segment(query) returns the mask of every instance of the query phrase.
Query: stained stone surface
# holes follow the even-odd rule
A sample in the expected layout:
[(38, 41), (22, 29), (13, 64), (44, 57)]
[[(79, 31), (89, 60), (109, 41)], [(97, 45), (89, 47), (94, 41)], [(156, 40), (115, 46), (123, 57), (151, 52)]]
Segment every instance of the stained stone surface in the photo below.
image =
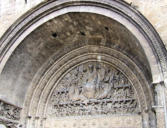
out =
[[(149, 64), (144, 52), (141, 47), (139, 41), (126, 28), (126, 27), (109, 18), (99, 15), (87, 13), (69, 13), (53, 19), (40, 26), (25, 38), (13, 53), (6, 65), (0, 77), (0, 99), (22, 107), (28, 88), (34, 84), (33, 81), (34, 76), (41, 76), (37, 73), (46, 62), (53, 63), (52, 57), (54, 56), (56, 61), (57, 60), (71, 51), (87, 45), (104, 46), (120, 52), (131, 59), (140, 69), (144, 75), (147, 81), (150, 86), (152, 81), (151, 77)], [(64, 127), (73, 128), (109, 128), (107, 127), (116, 128), (140, 128), (147, 123), (154, 122), (154, 115), (150, 117), (147, 113), (149, 110), (143, 110), (144, 114), (140, 112), (138, 98), (132, 84), (124, 74), (117, 69), (105, 63), (89, 62), (73, 68), (60, 80), (53, 93), (50, 99), (47, 110), (47, 118), (39, 115), (26, 116), (28, 123), (34, 127), (43, 125), (42, 122), (46, 118), (45, 127), (48, 128), (66, 128)], [(0, 124), (5, 124), (6, 127), (13, 128), (17, 128), (20, 113), (20, 109), (11, 105), (0, 102)], [(156, 109), (157, 127), (162, 128), (164, 127), (164, 115), (163, 110)], [(158, 32), (165, 32), (163, 26), (159, 26), (162, 30)], [(136, 6), (133, 2), (131, 6)], [(154, 25), (158, 28), (159, 25)], [(149, 18), (152, 15), (151, 12)]]
[[(126, 28), (126, 27), (108, 18), (99, 15), (82, 13), (71, 13), (53, 19), (42, 25), (28, 36), (16, 50), (12, 55), (10, 59), (7, 63), (0, 78), (0, 98), (17, 106), (23, 106), (24, 98), (29, 87), (32, 83), (32, 80), (44, 63), (48, 61), (53, 54), (57, 59), (74, 49), (88, 44), (108, 47), (119, 51), (131, 58), (139, 67), (144, 73), (146, 78), (151, 86), (151, 78), (149, 65), (144, 53), (137, 40)], [(138, 107), (138, 103), (133, 86), (123, 74), (116, 69), (107, 65), (90, 63), (87, 65), (93, 65), (93, 69), (88, 68), (86, 72), (82, 69), (83, 65), (74, 68), (61, 80), (54, 92), (50, 100), (48, 111), (49, 118), (47, 119), (45, 124), (46, 128), (100, 128), (142, 128), (142, 120), (140, 116), (135, 114), (139, 112)], [(166, 0), (149, 0), (144, 2), (137, 0), (126, 0), (134, 8), (142, 12), (157, 30), (166, 46), (167, 39), (166, 32), (167, 34), (166, 23), (166, 8), (167, 10)], [(30, 1), (24, 0), (11, 1), (7, 0), (0, 3), (2, 17), (0, 19), (2, 21), (0, 37), (4, 32), (19, 16), (42, 0)], [(0, 127), (5, 127), (1, 124), (5, 124), (6, 127), (13, 128), (17, 128), (20, 112), (20, 108), (4, 103), (0, 101), (0, 123)], [(156, 112), (157, 124), (157, 128), (165, 128), (164, 113), (163, 109), (157, 109)], [(108, 69), (112, 69), (113, 76), (109, 74)], [(121, 78), (112, 79), (117, 75), (117, 72)], [(94, 68), (98, 65), (101, 65), (101, 68)], [(159, 98), (157, 103), (161, 102), (162, 98)], [(108, 76), (104, 79), (104, 74)], [(124, 115), (130, 113), (133, 115)], [(53, 63), (51, 59), (49, 63)], [(39, 121), (37, 117), (35, 121)], [(100, 117), (97, 115), (103, 115)]]
[(56, 60), (70, 51), (85, 45), (92, 45), (103, 46), (111, 48), (119, 51), (126, 55), (134, 61), (141, 69), (144, 73), (147, 80), (151, 82), (151, 78), (149, 65), (145, 56), (144, 52), (139, 44), (138, 40), (122, 25), (115, 21), (109, 18), (99, 15), (88, 13), (69, 13), (64, 15), (57, 17), (47, 22), (39, 27), (29, 35), (25, 39), (16, 49), (5, 66), (0, 78), (0, 92), (1, 90), (0, 98), (10, 102), (17, 105), (21, 107), (23, 104), (24, 98), (28, 88), (33, 78), (42, 65), (49, 60), (51, 64), (53, 61), (48, 59), (54, 55)]
[[(167, 46), (167, 37), (166, 35), (167, 31), (166, 27), (167, 13), (166, 14), (167, 8), (167, 1), (165, 0), (148, 0), (143, 2), (143, 0), (123, 0), (128, 3), (137, 10), (145, 16), (152, 24), (158, 32), (160, 35), (165, 45)], [(1, 22), (0, 27), (0, 38), (10, 26), (12, 24), (22, 15), (26, 12), (33, 8), (38, 4), (46, 1), (44, 0), (15, 0), (7, 0), (3, 1), (4, 0), (0, 1), (1, 12), (1, 16), (0, 21)]]

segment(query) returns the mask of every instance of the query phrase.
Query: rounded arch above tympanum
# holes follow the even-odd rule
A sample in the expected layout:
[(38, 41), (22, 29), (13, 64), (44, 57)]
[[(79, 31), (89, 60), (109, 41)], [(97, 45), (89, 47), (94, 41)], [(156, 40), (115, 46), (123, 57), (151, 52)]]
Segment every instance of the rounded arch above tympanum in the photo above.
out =
[[(80, 0), (82, 1), (74, 0), (60, 0), (54, 1), (46, 1), (20, 18), (6, 33), (1, 39), (0, 54), (0, 69), (2, 77), (1, 82), (2, 88), (7, 88), (0, 98), (4, 99), (16, 105), (24, 108), (23, 110), (22, 119), (28, 120), (28, 123), (39, 125), (39, 118), (43, 120), (45, 119), (46, 106), (49, 101), (48, 97), (52, 94), (51, 91), (54, 87), (55, 81), (60, 80), (57, 76), (61, 77), (64, 72), (68, 70), (73, 66), (72, 63), (77, 62), (73, 65), (86, 61), (99, 61), (100, 60), (113, 66), (124, 74), (133, 85), (139, 100), (141, 108), (141, 112), (148, 112), (154, 103), (154, 94), (152, 90), (151, 84), (163, 81), (166, 76), (167, 67), (166, 64), (166, 52), (163, 44), (159, 36), (149, 22), (137, 11), (129, 5), (122, 1), (108, 0)], [(92, 36), (89, 41), (87, 35), (90, 35), (85, 31), (79, 31), (78, 37), (84, 39), (80, 42), (79, 40), (75, 40), (77, 36), (71, 38), (76, 41), (73, 45), (63, 45), (68, 43), (70, 32), (64, 32), (60, 37), (64, 40), (59, 44), (62, 46), (59, 50), (56, 42), (52, 50), (48, 44), (54, 43), (55, 38), (60, 36), (56, 33), (52, 33), (52, 40), (50, 43), (50, 34), (44, 43), (39, 43), (41, 38), (44, 40), (45, 34), (48, 35), (49, 33), (45, 27), (50, 24), (53, 25), (61, 18), (68, 21), (68, 17), (73, 15), (84, 20), (89, 20), (89, 16), (94, 18), (95, 24), (99, 19), (97, 18), (106, 18), (105, 21), (109, 18), (111, 22), (107, 22), (108, 24), (112, 23), (116, 23), (125, 34), (121, 34), (121, 38), (124, 39), (124, 35), (129, 34), (132, 40), (128, 41), (129, 40), (121, 40), (121, 44), (117, 44), (117, 41), (111, 40), (108, 38), (103, 38), (103, 33), (100, 35)], [(128, 45), (119, 51), (118, 49), (126, 43), (124, 42), (129, 42), (126, 44), (134, 44), (134, 48), (138, 48), (138, 53), (133, 57), (135, 49), (129, 49)], [(107, 31), (109, 32), (110, 28), (106, 26), (103, 26), (102, 32)], [(66, 68), (62, 67), (64, 64), (73, 59), (78, 61), (74, 61), (65, 66)], [(115, 43), (113, 47), (109, 47), (111, 43)], [(82, 58), (84, 60), (78, 60), (77, 56)], [(11, 90), (15, 90), (11, 93), (7, 93)], [(35, 122), (29, 122), (33, 118)], [(46, 33), (42, 35), (41, 30)], [(118, 28), (116, 30), (113, 34), (117, 33)], [(46, 53), (51, 53), (46, 57)], [(61, 27), (60, 24), (55, 27)], [(62, 70), (58, 72), (60, 67)], [(142, 65), (146, 63), (145, 67)], [(9, 78), (8, 82), (5, 81)], [(62, 28), (60, 29), (62, 30), (66, 27)], [(140, 61), (138, 60), (143, 60), (144, 62)], [(70, 54), (71, 57), (67, 56)], [(34, 43), (35, 45), (30, 45)]]
[[(31, 116), (31, 118), (35, 120), (37, 118), (41, 120), (50, 119), (50, 117), (57, 117), (56, 113), (57, 108), (55, 108), (57, 105), (60, 110), (68, 111), (67, 106), (71, 104), (73, 106), (77, 105), (82, 102), (82, 106), (87, 106), (87, 105), (95, 102), (104, 104), (104, 107), (108, 107), (105, 105), (114, 104), (113, 106), (115, 109), (110, 109), (111, 113), (107, 112), (105, 108), (104, 111), (106, 112), (102, 113), (95, 112), (95, 115), (107, 113), (112, 114), (140, 114), (144, 113), (150, 109), (150, 104), (154, 104), (153, 96), (151, 90), (147, 81), (142, 73), (135, 63), (126, 56), (119, 52), (113, 49), (102, 46), (91, 45), (87, 45), (76, 49), (70, 52), (59, 59), (48, 68), (46, 66), (50, 65), (49, 61), (42, 67), (40, 72), (37, 72), (42, 75), (36, 77), (32, 83), (27, 99), (26, 104), (30, 104), (23, 111), (23, 117)], [(87, 81), (95, 83), (93, 84), (94, 89), (88, 89), (89, 94), (85, 94), (84, 90), (86, 86), (82, 83), (89, 83)], [(61, 93), (66, 94), (66, 99), (65, 103), (60, 103), (62, 101), (60, 97), (62, 96)], [(67, 90), (59, 89), (59, 84), (60, 86), (63, 80)], [(57, 93), (60, 99), (56, 99), (60, 104), (55, 103), (56, 97), (55, 93)], [(86, 75), (84, 69), (80, 67), (85, 67), (85, 65), (88, 70)], [(105, 96), (103, 95), (107, 92), (104, 91), (106, 87), (110, 88)], [(73, 80), (79, 78), (81, 85)], [(74, 76), (77, 78), (72, 79), (72, 75), (80, 75), (82, 76)], [(117, 95), (121, 89), (124, 93)], [(57, 112), (60, 116), (64, 115), (61, 112)], [(76, 72), (76, 74), (72, 73), (70, 77), (69, 72)], [(119, 109), (118, 111), (116, 106), (120, 104)], [(71, 87), (76, 83), (76, 88)], [(80, 112), (74, 116), (80, 116)], [(68, 112), (63, 116), (68, 115), (70, 116)], [(70, 95), (70, 90), (73, 94), (75, 95)], [(89, 113), (83, 113), (85, 114), (92, 115)], [(80, 92), (75, 94), (77, 90)], [(122, 98), (119, 99), (119, 96), (121, 97), (122, 94)], [(88, 79), (88, 73), (90, 75)], [(108, 81), (106, 77), (109, 77)], [(127, 106), (132, 107), (131, 109)], [(94, 69), (89, 69), (92, 67)], [(105, 77), (103, 76), (105, 72)], [(84, 77), (86, 80), (84, 82)], [(64, 80), (69, 80), (65, 82)], [(54, 59), (54, 56), (51, 58)], [(111, 79), (109, 83), (109, 79)], [(90, 93), (90, 97), (88, 96)], [(87, 107), (85, 111), (88, 109)], [(100, 110), (103, 108), (99, 108)]]

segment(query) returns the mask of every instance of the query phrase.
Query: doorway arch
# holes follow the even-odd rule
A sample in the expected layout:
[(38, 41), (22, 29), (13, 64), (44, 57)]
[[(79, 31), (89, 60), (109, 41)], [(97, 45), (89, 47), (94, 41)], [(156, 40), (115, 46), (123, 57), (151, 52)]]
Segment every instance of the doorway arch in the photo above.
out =
[[(100, 15), (111, 18), (121, 24), (133, 34), (139, 42), (139, 44), (144, 52), (150, 68), (152, 79), (151, 77), (152, 83), (158, 83), (163, 81), (166, 77), (166, 51), (162, 42), (160, 38), (154, 29), (151, 25), (142, 15), (129, 5), (122, 1), (106, 0), (102, 1), (98, 0), (82, 0), (84, 1), (72, 0), (73, 1), (65, 0), (61, 1), (57, 0), (58, 1), (49, 1), (42, 4), (37, 7), (25, 15), (10, 28), (2, 38), (1, 40), (0, 65), (0, 70), (2, 71), (8, 60), (12, 54), (22, 42), (32, 31), (36, 30), (39, 26), (52, 19), (56, 17), (62, 16), (69, 13), (79, 12), (82, 13), (91, 13)], [(151, 99), (151, 104), (153, 105), (155, 100), (150, 86), (150, 82), (149, 83), (146, 79), (144, 84), (148, 90), (146, 92), (150, 96), (144, 100)], [(25, 99), (25, 104), (29, 104), (32, 100), (29, 96), (34, 88), (34, 85), (31, 84), (29, 87), (29, 91), (27, 91), (27, 95)], [(25, 112), (23, 108), (23, 120), (25, 117), (32, 118), (31, 114), (29, 114), (26, 107)], [(35, 126), (40, 126), (39, 117), (35, 115), (33, 118), (37, 119)], [(145, 111), (150, 112), (151, 106), (148, 110), (147, 106)], [(145, 76), (145, 73), (141, 74), (143, 80)], [(140, 73), (140, 69), (135, 72)], [(150, 127), (150, 124), (145, 125)], [(33, 79), (37, 80), (35, 77)], [(131, 63), (130, 61), (129, 59), (129, 63)], [(106, 53), (109, 54), (110, 52)]]

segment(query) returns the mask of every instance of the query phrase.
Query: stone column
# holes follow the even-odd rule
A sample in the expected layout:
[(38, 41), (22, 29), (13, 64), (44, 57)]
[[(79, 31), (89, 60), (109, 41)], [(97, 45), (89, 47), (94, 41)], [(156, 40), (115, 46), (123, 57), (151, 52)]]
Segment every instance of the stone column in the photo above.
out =
[(142, 113), (142, 124), (143, 122), (142, 127), (143, 128), (149, 128), (149, 116), (147, 111), (146, 111)]
[(153, 109), (154, 109), (156, 113), (157, 123), (157, 128), (165, 128), (165, 121), (164, 106), (164, 102), (163, 101), (164, 97), (163, 99), (164, 92), (163, 87), (164, 89), (163, 84), (164, 83), (159, 83), (155, 85), (155, 101), (156, 99), (155, 104), (153, 107)]
[(156, 116), (154, 111), (150, 109), (151, 110), (146, 110), (143, 112), (142, 113), (142, 121), (143, 125), (142, 123), (142, 128), (157, 128), (156, 123)]

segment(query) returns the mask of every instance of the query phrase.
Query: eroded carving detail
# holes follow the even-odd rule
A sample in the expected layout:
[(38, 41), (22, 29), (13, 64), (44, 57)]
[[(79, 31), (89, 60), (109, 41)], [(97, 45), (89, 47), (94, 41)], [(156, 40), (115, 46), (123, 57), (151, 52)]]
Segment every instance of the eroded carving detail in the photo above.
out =
[(7, 120), (9, 121), (1, 119), (0, 120), (0, 124), (4, 124), (7, 128), (18, 128), (18, 123), (14, 122)]
[(17, 107), (7, 104), (1, 101), (0, 102), (0, 115), (5, 118), (13, 120), (19, 120), (20, 118), (20, 111), (21, 109)]
[(12, 105), (6, 103), (2, 101), (0, 101), (0, 123), (5, 124), (5, 126), (7, 126), (9, 128), (17, 128), (18, 122), (20, 118), (20, 113), (21, 109)]
[(61, 80), (58, 85), (54, 91), (50, 100), (50, 105), (48, 111), (49, 114), (59, 116), (68, 116), (85, 115), (108, 114), (122, 113), (120, 114), (128, 113), (138, 113), (139, 111), (138, 102), (136, 97), (135, 92), (131, 84), (127, 78), (119, 71), (113, 67), (107, 64), (96, 62), (90, 62), (83, 64), (75, 68), (66, 74)]

